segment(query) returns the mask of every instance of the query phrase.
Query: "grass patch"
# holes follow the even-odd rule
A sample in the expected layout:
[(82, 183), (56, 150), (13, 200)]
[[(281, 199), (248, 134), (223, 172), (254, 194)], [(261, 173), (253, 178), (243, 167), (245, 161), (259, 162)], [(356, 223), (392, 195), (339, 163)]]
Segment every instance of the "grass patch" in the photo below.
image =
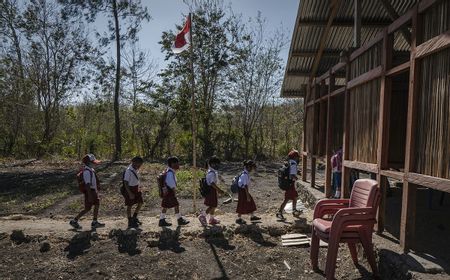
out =
[(26, 212), (33, 213), (39, 212), (53, 205), (60, 200), (65, 198), (72, 194), (68, 191), (63, 191), (65, 192), (60, 192), (38, 197), (32, 202), (25, 204), (23, 207)]

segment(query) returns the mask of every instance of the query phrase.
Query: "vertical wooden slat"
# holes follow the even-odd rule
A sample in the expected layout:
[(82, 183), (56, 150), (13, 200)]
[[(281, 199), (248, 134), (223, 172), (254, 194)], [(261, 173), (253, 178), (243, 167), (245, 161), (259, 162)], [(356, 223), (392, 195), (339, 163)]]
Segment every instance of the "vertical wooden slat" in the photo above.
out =
[[(343, 138), (343, 160), (349, 160), (349, 128), (350, 130), (349, 121), (349, 112), (350, 100), (349, 96), (350, 92), (347, 88), (347, 84), (350, 79), (350, 62), (348, 53), (345, 54), (346, 68), (346, 88), (344, 94), (344, 115)], [(345, 198), (349, 197), (350, 192), (349, 185), (350, 172), (350, 168), (343, 166), (342, 169), (341, 192), (341, 198)]]
[(310, 91), (310, 84), (307, 85), (307, 90), (306, 99), (304, 99), (304, 107), (303, 126), (303, 146), (302, 163), (302, 172), (301, 176), (302, 181), (306, 182), (307, 178), (307, 157), (304, 153), (308, 152), (307, 151), (306, 147), (307, 141), (307, 136), (306, 138), (307, 132), (306, 128), (307, 116), (307, 109), (306, 105), (309, 97)]
[(358, 49), (361, 45), (361, 1), (363, 0), (354, 0), (354, 42), (353, 46)]
[[(380, 171), (386, 169), (388, 164), (388, 154), (390, 118), (390, 110), (391, 94), (392, 90), (391, 85), (391, 78), (386, 76), (386, 71), (391, 68), (392, 60), (393, 41), (393, 36), (388, 34), (386, 27), (384, 30), (384, 34), (382, 50), (382, 66), (383, 72), (381, 77), (380, 96), (378, 131), (377, 163)], [(381, 191), (381, 202), (378, 211), (378, 215), (377, 232), (380, 233), (384, 231), (386, 197), (386, 195), (387, 178), (383, 178), (380, 174), (377, 174), (378, 185)]]
[(333, 137), (332, 133), (333, 127), (333, 120), (331, 114), (332, 98), (330, 97), (331, 93), (334, 89), (335, 83), (335, 79), (334, 75), (330, 69), (329, 85), (328, 89), (327, 108), (327, 116), (326, 127), (327, 125), (326, 134), (326, 158), (325, 181), (325, 197), (330, 197), (332, 193), (331, 170), (332, 172), (331, 163), (331, 158), (332, 154), (331, 147), (333, 141), (332, 137)]
[[(316, 116), (317, 104), (313, 104), (313, 115), (312, 119), (313, 123), (313, 127), (312, 131), (313, 135), (312, 139), (313, 139), (311, 155), (311, 187), (315, 187), (316, 166), (316, 160), (315, 156), (317, 152), (317, 143), (316, 128), (317, 130), (316, 123)], [(314, 101), (316, 100), (317, 94), (317, 87), (315, 83), (316, 82), (312, 83), (312, 96)]]
[[(412, 29), (410, 66), (410, 70), (408, 100), (407, 130), (406, 137), (405, 164), (405, 171), (406, 175), (411, 172), (414, 165), (414, 148), (415, 144), (413, 135), (415, 131), (416, 121), (417, 100), (418, 94), (419, 70), (416, 58), (416, 49), (417, 43), (420, 39), (421, 23), (420, 15), (418, 13), (418, 6), (416, 4), (412, 19)], [(416, 201), (416, 192), (417, 186), (411, 183), (406, 180), (403, 185), (402, 202), (402, 208), (400, 226), (400, 244), (404, 251), (407, 251), (413, 247), (415, 235)]]

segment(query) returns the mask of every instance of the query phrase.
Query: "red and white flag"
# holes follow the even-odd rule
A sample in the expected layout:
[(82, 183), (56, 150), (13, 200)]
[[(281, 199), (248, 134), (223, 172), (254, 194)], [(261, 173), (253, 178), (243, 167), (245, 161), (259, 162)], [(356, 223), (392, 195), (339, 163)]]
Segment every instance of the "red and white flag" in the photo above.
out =
[(190, 49), (189, 48), (191, 44), (190, 39), (191, 25), (191, 21), (190, 16), (188, 16), (185, 24), (182, 30), (178, 33), (172, 46), (172, 51), (176, 54), (180, 53), (188, 49)]

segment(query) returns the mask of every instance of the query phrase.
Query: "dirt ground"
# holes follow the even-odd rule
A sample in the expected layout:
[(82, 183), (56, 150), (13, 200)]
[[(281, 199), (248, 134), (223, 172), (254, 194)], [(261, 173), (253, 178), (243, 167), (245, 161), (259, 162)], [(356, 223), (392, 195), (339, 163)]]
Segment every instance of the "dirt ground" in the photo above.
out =
[[(313, 272), (309, 264), (309, 246), (282, 247), (280, 236), (286, 233), (309, 233), (312, 212), (307, 210), (299, 217), (290, 216), (286, 222), (279, 222), (273, 216), (284, 194), (276, 187), (276, 173), (279, 163), (261, 163), (256, 173), (251, 191), (258, 207), (258, 213), (262, 218), (262, 223), (238, 226), (234, 223), (236, 202), (219, 205), (218, 217), (222, 222), (220, 226), (203, 228), (197, 220), (187, 188), (180, 190), (182, 211), (192, 223), (183, 227), (158, 228), (157, 224), (160, 200), (156, 194), (156, 176), (163, 168), (162, 164), (148, 163), (144, 165), (141, 174), (145, 196), (145, 204), (141, 216), (144, 223), (140, 231), (126, 230), (125, 209), (122, 198), (118, 190), (121, 183), (121, 174), (127, 163), (104, 164), (98, 167), (102, 188), (100, 219), (106, 226), (94, 232), (87, 230), (90, 222), (90, 216), (81, 221), (85, 231), (73, 231), (67, 223), (81, 208), (82, 198), (77, 189), (75, 175), (79, 165), (75, 162), (44, 162), (35, 161), (3, 164), (0, 169), (0, 279), (243, 279), (324, 279), (323, 274)], [(339, 255), (336, 279), (372, 279), (369, 268), (360, 251), (360, 267), (354, 267), (346, 247), (341, 247)], [(226, 188), (241, 168), (239, 164), (226, 163), (221, 170)], [(320, 254), (322, 269), (325, 263), (326, 248), (322, 248)], [(202, 199), (197, 199), (197, 206), (202, 206)], [(169, 212), (169, 219), (174, 222), (173, 213)]]

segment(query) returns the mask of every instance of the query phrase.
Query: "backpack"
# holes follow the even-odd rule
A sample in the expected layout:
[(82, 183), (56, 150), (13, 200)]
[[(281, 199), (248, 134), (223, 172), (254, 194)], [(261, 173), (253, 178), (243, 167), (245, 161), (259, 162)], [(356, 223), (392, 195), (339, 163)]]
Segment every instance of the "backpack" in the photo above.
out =
[(240, 174), (234, 177), (230, 186), (230, 189), (232, 193), (238, 193), (239, 191), (239, 187), (238, 183), (240, 176), (244, 173), (240, 173)]
[[(199, 180), (199, 191), (202, 196), (203, 197), (205, 198), (211, 191), (211, 185), (210, 187), (207, 183), (206, 176)], [(214, 171), (209, 171), (212, 172)], [(206, 174), (207, 175), (209, 172)]]
[(278, 181), (278, 187), (283, 190), (287, 190), (291, 185), (292, 184), (292, 180), (290, 178), (290, 166), (288, 163), (284, 163), (286, 164), (280, 168), (277, 173)]
[[(84, 181), (83, 174), (83, 173), (85, 169), (83, 166), (76, 175), (79, 190), (81, 193), (85, 193), (86, 191), (86, 185)], [(96, 173), (88, 169), (85, 170), (87, 170), (91, 173), (91, 177), (93, 173), (94, 174), (96, 179), (97, 184), (97, 188), (99, 191), (100, 187), (100, 182), (98, 178)]]
[[(120, 189), (121, 194), (124, 195), (125, 191), (125, 179), (124, 181), (126, 171), (127, 169), (123, 172), (122, 177), (122, 185)], [(132, 170), (130, 170), (138, 181), (139, 181), (139, 178), (137, 174)]]
[(165, 183), (168, 171), (162, 171), (157, 177), (157, 181), (159, 192), (160, 199), (164, 197), (164, 194), (163, 189), (167, 187)]

